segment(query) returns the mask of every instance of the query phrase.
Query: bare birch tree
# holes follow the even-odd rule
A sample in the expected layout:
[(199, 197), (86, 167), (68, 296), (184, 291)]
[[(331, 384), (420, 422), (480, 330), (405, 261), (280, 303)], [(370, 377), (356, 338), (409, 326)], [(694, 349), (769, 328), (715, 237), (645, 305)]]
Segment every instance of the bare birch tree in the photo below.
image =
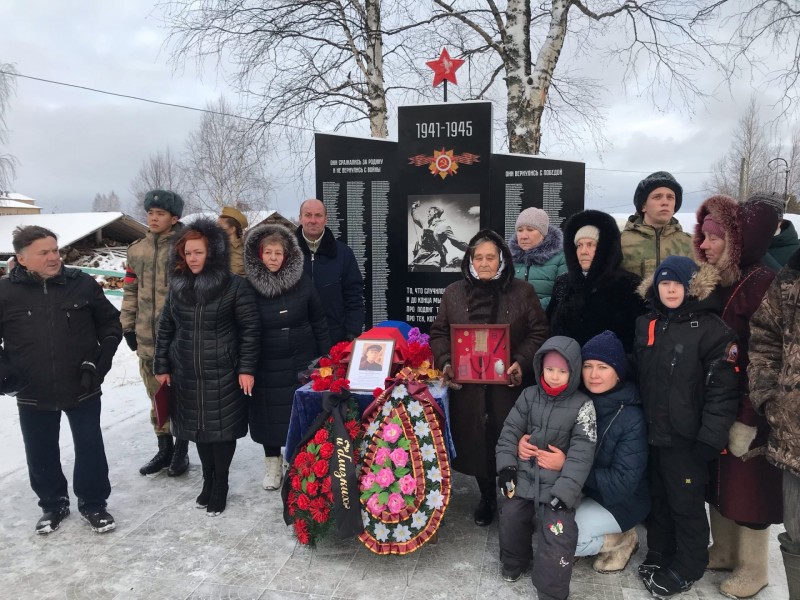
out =
[(205, 210), (220, 211), (223, 206), (230, 205), (243, 210), (268, 209), (271, 185), (266, 173), (263, 159), (268, 155), (264, 138), (251, 131), (246, 121), (235, 116), (232, 107), (223, 97), (216, 102), (208, 106), (209, 112), (204, 114), (200, 127), (188, 136), (183, 166), (185, 194)]
[(567, 126), (566, 120), (578, 118), (595, 131), (601, 114), (596, 104), (597, 78), (582, 76), (558, 65), (568, 39), (578, 55), (601, 54), (610, 62), (623, 62), (625, 82), (637, 93), (648, 93), (655, 105), (664, 108), (674, 104), (690, 105), (703, 94), (691, 75), (695, 68), (710, 65), (722, 66), (714, 51), (717, 45), (702, 29), (710, 17), (702, 12), (710, 2), (695, 0), (677, 3), (666, 0), (601, 0), (590, 5), (582, 0), (550, 0), (537, 6), (526, 0), (507, 0), (505, 11), (493, 0), (433, 0), (435, 16), (448, 16), (455, 27), (468, 28), (475, 34), (467, 46), (460, 49), (462, 55), (488, 61), (480, 94), (486, 94), (498, 79), (505, 79), (507, 104), (506, 121), (509, 149), (514, 152), (537, 154), (541, 151), (543, 118), (545, 114)]
[(183, 0), (170, 0), (162, 4), (174, 47), (173, 58), (179, 62), (193, 57), (201, 60), (210, 57), (233, 61), (237, 68), (233, 81), (240, 91), (258, 98), (257, 118), (263, 125), (283, 128), (291, 132), (301, 123), (312, 131), (316, 122), (344, 124), (368, 119), (372, 137), (388, 136), (381, 5), (389, 4), (380, 0)]
[[(0, 145), (5, 145), (8, 141), (8, 134), (5, 116), (10, 105), (10, 100), (15, 90), (15, 70), (13, 65), (0, 62)], [(4, 190), (10, 187), (10, 183), (16, 177), (16, 168), (18, 161), (14, 155), (0, 152), (0, 190)]]
[(117, 212), (121, 210), (120, 200), (117, 194), (112, 190), (109, 194), (97, 193), (93, 201), (92, 210), (94, 212)]
[[(728, 153), (713, 165), (711, 180), (707, 187), (714, 192), (728, 195), (743, 201), (753, 192), (763, 190), (783, 192), (784, 179), (776, 177), (781, 167), (771, 165), (769, 161), (780, 155), (780, 147), (770, 144), (759, 116), (759, 104), (752, 96), (743, 116), (738, 121)], [(792, 150), (793, 140), (788, 140), (790, 156), (786, 161), (797, 159), (793, 156), (798, 152)]]

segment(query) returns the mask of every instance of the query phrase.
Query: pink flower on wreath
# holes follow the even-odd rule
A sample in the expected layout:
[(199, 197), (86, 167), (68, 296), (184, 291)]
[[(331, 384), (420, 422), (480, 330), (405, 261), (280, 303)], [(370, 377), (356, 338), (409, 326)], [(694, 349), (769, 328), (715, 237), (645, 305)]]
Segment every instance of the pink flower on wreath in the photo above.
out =
[(384, 466), (390, 457), (391, 452), (389, 448), (385, 447), (381, 447), (376, 451), (374, 459), (374, 463), (380, 466)]
[(388, 423), (383, 430), (383, 438), (386, 442), (393, 443), (397, 441), (402, 433), (400, 426), (395, 423)]
[(378, 516), (385, 509), (385, 505), (380, 504), (377, 494), (373, 494), (367, 501), (367, 507), (370, 512), (374, 515)]
[(390, 456), (391, 460), (397, 468), (405, 467), (408, 462), (409, 456), (407, 452), (402, 448), (397, 448), (392, 451)]
[(361, 486), (362, 490), (368, 490), (374, 485), (375, 481), (375, 475), (371, 472), (366, 473), (361, 479)]
[(406, 505), (405, 500), (401, 494), (397, 493), (393, 493), (389, 495), (387, 504), (389, 512), (392, 514), (396, 514), (400, 512)]
[(399, 483), (400, 489), (403, 494), (413, 494), (416, 490), (416, 479), (410, 474), (408, 474), (399, 479)]
[(388, 468), (382, 468), (377, 474), (375, 479), (378, 484), (383, 488), (387, 488), (395, 481), (395, 477), (392, 470)]

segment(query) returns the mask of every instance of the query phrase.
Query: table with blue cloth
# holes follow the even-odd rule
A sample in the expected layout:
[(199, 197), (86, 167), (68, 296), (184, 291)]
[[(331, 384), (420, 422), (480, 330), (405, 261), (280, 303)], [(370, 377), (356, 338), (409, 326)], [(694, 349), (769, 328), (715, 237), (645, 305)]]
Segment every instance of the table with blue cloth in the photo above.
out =
[[(314, 391), (309, 383), (296, 390), (293, 399), (289, 428), (286, 443), (286, 456), (288, 461), (304, 435), (322, 410), (322, 392)], [(450, 420), (448, 388), (439, 381), (429, 387), (429, 391), (445, 414), (444, 437), (450, 460), (456, 456), (449, 425)], [(371, 392), (351, 392), (358, 402), (359, 414), (363, 414), (366, 408), (375, 400)]]

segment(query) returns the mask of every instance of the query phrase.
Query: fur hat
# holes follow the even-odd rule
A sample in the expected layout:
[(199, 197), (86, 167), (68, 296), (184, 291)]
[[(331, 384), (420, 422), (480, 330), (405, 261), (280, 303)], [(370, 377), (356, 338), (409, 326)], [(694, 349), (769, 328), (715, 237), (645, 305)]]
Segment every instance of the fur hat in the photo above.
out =
[(786, 203), (783, 195), (773, 192), (760, 191), (752, 194), (747, 199), (746, 204), (753, 203), (758, 203), (765, 204), (772, 207), (776, 212), (779, 219), (783, 218)]
[(653, 284), (656, 288), (661, 281), (674, 281), (679, 283), (688, 289), (691, 280), (697, 270), (697, 265), (690, 258), (674, 255), (666, 258), (657, 268), (655, 272)]
[(641, 215), (643, 207), (650, 193), (655, 189), (662, 187), (666, 187), (672, 190), (675, 194), (675, 212), (679, 212), (682, 202), (682, 187), (670, 173), (665, 171), (660, 171), (651, 174), (641, 180), (637, 186), (634, 196), (634, 205), (637, 213)]
[(177, 193), (167, 190), (158, 190), (152, 190), (147, 192), (144, 199), (144, 210), (148, 211), (153, 208), (165, 210), (169, 212), (173, 215), (179, 218), (182, 216), (184, 205), (183, 199)]
[(235, 208), (230, 206), (224, 206), (221, 212), (220, 216), (230, 217), (238, 222), (241, 226), (243, 230), (248, 228), (248, 221), (244, 214)]
[(606, 330), (595, 336), (585, 343), (581, 351), (582, 360), (597, 360), (605, 363), (611, 366), (615, 371), (620, 380), (625, 380), (628, 368), (628, 363), (624, 348), (618, 337), (611, 330)]
[(538, 231), (543, 237), (547, 235), (549, 224), (549, 217), (545, 211), (541, 209), (533, 207), (529, 207), (522, 211), (517, 218), (515, 226), (515, 230), (522, 226), (529, 226)]

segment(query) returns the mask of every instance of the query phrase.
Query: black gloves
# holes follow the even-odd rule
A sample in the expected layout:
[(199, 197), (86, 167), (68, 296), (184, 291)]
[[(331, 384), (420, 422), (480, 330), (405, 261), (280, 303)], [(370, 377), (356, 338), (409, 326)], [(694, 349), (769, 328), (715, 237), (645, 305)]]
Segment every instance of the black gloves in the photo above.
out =
[(93, 359), (84, 361), (81, 366), (81, 388), (86, 393), (90, 392), (99, 387), (111, 367), (113, 358), (120, 341), (117, 337), (106, 337), (101, 341)]
[(502, 494), (508, 498), (512, 498), (514, 495), (517, 482), (517, 472), (516, 468), (510, 467), (505, 467), (498, 475), (498, 485)]
[(558, 498), (557, 497), (553, 497), (550, 503), (551, 508), (556, 511), (565, 510), (567, 509), (567, 506)]
[(123, 333), (124, 338), (127, 344), (131, 350), (135, 352), (138, 347), (138, 343), (136, 337), (135, 331), (129, 331)]
[(705, 443), (697, 441), (694, 445), (692, 449), (693, 454), (699, 462), (709, 462), (719, 457), (720, 451)]

